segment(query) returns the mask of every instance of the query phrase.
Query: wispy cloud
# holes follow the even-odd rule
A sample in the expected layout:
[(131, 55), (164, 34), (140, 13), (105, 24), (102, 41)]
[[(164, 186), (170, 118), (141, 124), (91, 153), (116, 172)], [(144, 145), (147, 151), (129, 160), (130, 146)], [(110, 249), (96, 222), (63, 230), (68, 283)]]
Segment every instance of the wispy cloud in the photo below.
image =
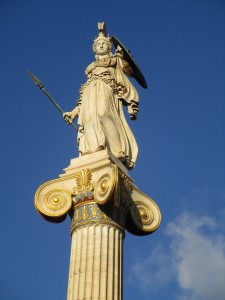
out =
[(189, 299), (196, 300), (209, 300), (213, 299), (220, 300), (225, 300), (225, 238), (221, 234), (217, 233), (217, 226), (215, 222), (212, 218), (204, 216), (193, 216), (188, 213), (183, 213), (174, 223), (170, 223), (167, 228), (167, 233), (170, 237), (171, 241), (171, 252), (176, 269), (177, 279), (180, 286), (183, 290), (190, 293)]
[[(161, 244), (157, 244), (154, 248), (150, 255), (144, 260), (140, 261), (136, 261), (133, 265), (128, 280), (131, 282), (138, 282), (139, 286), (141, 287), (143, 291), (156, 291), (160, 288), (164, 286), (170, 281), (171, 273), (174, 269), (171, 260), (169, 256), (165, 251)], [(170, 269), (170, 272), (167, 270)]]
[[(173, 280), (177, 283), (180, 289), (180, 295), (176, 296), (178, 300), (225, 300), (225, 239), (223, 235), (219, 233), (218, 226), (214, 219), (208, 216), (199, 216), (184, 212), (173, 222), (169, 223), (166, 229), (166, 234), (169, 239), (169, 246), (168, 248), (163, 244), (157, 246), (153, 253), (143, 262), (138, 261), (132, 268), (129, 278), (137, 280), (144, 291), (151, 289), (166, 288), (169, 283)], [(149, 285), (154, 281), (154, 286)]]

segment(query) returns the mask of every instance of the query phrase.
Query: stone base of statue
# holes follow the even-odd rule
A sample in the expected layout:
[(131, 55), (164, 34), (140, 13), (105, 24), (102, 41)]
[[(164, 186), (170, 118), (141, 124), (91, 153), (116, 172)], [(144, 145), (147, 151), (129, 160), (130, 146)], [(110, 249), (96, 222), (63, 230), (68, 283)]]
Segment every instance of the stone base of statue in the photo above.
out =
[(129, 175), (128, 171), (121, 162), (106, 149), (95, 153), (72, 159), (70, 164), (58, 178), (47, 182), (40, 186), (35, 195), (35, 206), (37, 210), (46, 220), (57, 223), (63, 221), (68, 213), (72, 219), (71, 230), (72, 240), (68, 292), (67, 300), (90, 299), (101, 299), (105, 300), (122, 299), (122, 279), (123, 241), (125, 229), (136, 235), (145, 235), (154, 232), (160, 225), (161, 217), (159, 209), (155, 202), (136, 187)]

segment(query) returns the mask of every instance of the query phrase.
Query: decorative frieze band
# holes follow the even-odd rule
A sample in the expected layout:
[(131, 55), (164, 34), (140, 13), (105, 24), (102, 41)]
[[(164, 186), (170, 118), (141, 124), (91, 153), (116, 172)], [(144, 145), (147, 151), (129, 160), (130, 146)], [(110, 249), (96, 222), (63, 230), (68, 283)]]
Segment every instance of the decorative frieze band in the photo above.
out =
[(108, 224), (113, 226), (123, 231), (124, 231), (125, 227), (126, 213), (124, 209), (120, 207), (115, 207), (112, 202), (107, 203), (103, 206), (98, 205), (95, 201), (86, 201), (84, 202), (79, 204), (75, 206), (75, 208), (72, 220), (71, 227), (71, 234), (77, 228), (81, 226), (83, 226), (91, 224)]
[[(92, 223), (107, 222), (121, 228), (125, 226), (128, 231), (137, 235), (143, 235), (152, 233), (159, 227), (161, 219), (161, 215), (158, 207), (152, 199), (138, 189), (133, 183), (132, 179), (126, 174), (119, 169), (117, 165), (110, 163), (100, 169), (82, 169), (74, 174), (47, 182), (40, 186), (35, 195), (35, 206), (38, 212), (47, 220), (53, 222), (61, 222), (66, 218), (67, 212), (73, 219), (72, 230), (82, 225), (86, 225), (88, 221)], [(114, 215), (109, 215), (112, 211)], [(105, 219), (102, 212), (106, 215)], [(117, 217), (121, 215), (125, 217)], [(106, 208), (110, 206), (109, 210)]]

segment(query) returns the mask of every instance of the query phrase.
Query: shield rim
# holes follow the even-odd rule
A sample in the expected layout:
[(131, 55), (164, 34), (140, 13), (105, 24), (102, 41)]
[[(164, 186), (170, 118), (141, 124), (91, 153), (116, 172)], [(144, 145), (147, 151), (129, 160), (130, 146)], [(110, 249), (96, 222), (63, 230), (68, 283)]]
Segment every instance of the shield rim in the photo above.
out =
[(145, 79), (141, 71), (134, 60), (134, 59), (124, 45), (119, 41), (117, 37), (113, 36), (111, 37), (113, 44), (116, 49), (118, 45), (122, 48), (124, 53), (124, 57), (130, 65), (134, 73), (134, 77), (139, 84), (144, 88), (147, 89), (147, 84)]

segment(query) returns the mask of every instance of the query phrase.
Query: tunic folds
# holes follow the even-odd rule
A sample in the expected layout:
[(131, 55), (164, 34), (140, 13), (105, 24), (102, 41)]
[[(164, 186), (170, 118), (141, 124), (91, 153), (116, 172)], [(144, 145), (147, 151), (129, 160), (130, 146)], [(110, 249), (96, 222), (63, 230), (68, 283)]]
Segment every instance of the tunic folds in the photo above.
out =
[(79, 114), (78, 123), (80, 127), (78, 134), (78, 147), (81, 155), (92, 153), (103, 149), (107, 147), (112, 154), (123, 162), (128, 168), (132, 168), (136, 161), (138, 153), (138, 147), (134, 137), (128, 125), (123, 112), (123, 105), (128, 106), (134, 103), (138, 104), (138, 95), (136, 90), (123, 72), (123, 60), (119, 57), (108, 57), (97, 61), (89, 65), (86, 70), (88, 78), (87, 82), (81, 87), (80, 94), (80, 99), (78, 100)]

